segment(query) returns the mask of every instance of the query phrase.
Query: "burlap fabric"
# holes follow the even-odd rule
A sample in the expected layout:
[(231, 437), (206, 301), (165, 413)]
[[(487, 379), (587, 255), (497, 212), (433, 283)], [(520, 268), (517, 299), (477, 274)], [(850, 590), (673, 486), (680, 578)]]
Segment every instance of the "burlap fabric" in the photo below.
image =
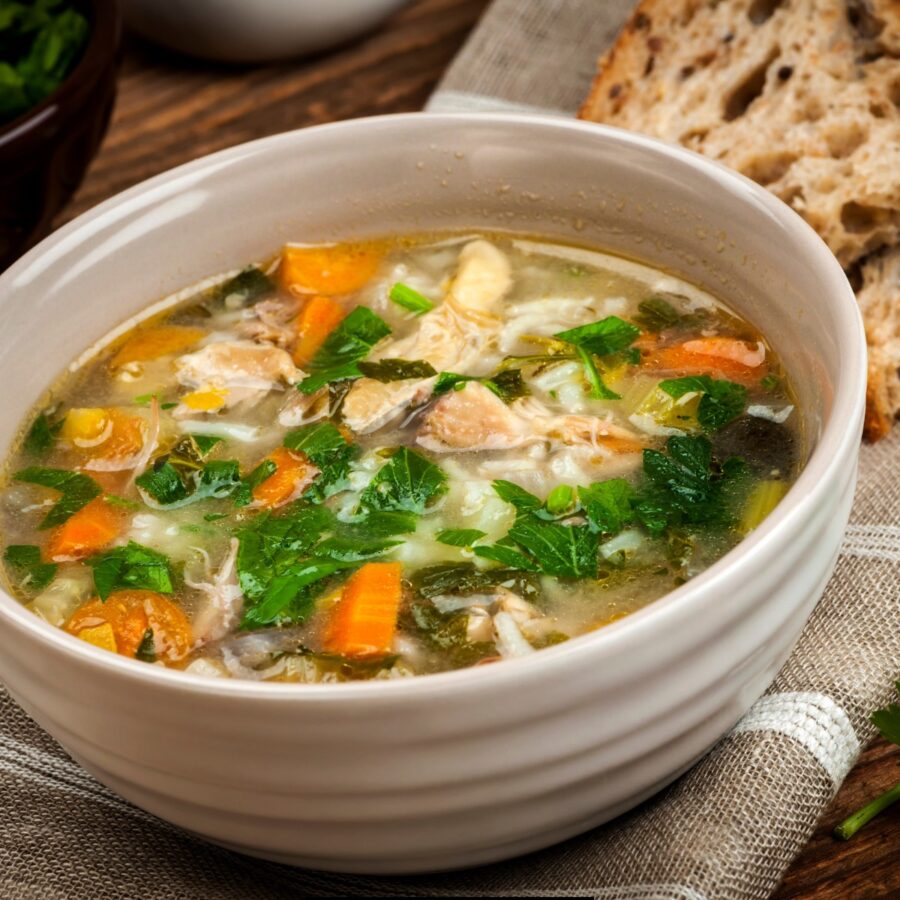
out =
[[(837, 570), (794, 653), (767, 694), (709, 755), (670, 788), (619, 820), (551, 849), (510, 862), (458, 873), (414, 878), (368, 878), (314, 873), (254, 860), (208, 845), (125, 803), (94, 781), (0, 691), (0, 896), (14, 898), (210, 898), (260, 900), (283, 897), (568, 895), (631, 900), (702, 900), (767, 897), (812, 832), (820, 815), (874, 731), (867, 715), (890, 697), (892, 681), (900, 672), (900, 433), (862, 451), (860, 486)], [(571, 115), (586, 90), (596, 55), (611, 38), (631, 3), (619, 0), (497, 0), (432, 100), (432, 108), (545, 109)]]

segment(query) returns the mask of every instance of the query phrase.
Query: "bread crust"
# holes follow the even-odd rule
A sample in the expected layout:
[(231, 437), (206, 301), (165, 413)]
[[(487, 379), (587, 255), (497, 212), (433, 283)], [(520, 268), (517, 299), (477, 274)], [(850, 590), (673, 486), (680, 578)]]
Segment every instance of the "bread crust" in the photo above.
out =
[(900, 343), (897, 339), (900, 295), (900, 227), (900, 2), (896, 0), (642, 0), (624, 27), (616, 43), (599, 62), (599, 71), (580, 113), (582, 118), (609, 123), (674, 141), (719, 160), (762, 184), (797, 211), (818, 231), (844, 267), (861, 281), (860, 300), (870, 346), (870, 374), (866, 434), (872, 438), (884, 435), (900, 410)]

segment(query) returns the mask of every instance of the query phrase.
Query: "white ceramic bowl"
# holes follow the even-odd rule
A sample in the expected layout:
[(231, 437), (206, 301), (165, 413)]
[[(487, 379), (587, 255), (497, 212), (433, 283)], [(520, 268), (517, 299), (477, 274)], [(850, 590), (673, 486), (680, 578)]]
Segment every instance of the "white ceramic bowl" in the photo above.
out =
[(5, 449), (35, 400), (82, 348), (155, 298), (218, 271), (265, 255), (287, 239), (315, 240), (419, 229), (506, 228), (607, 247), (675, 270), (723, 295), (768, 336), (796, 379), (807, 436), (814, 448), (805, 470), (775, 513), (741, 545), (693, 581), (622, 621), (521, 660), (405, 681), (306, 686), (208, 680), (116, 657), (48, 626), (7, 596), (0, 596), (0, 676), (23, 707), (98, 779), (146, 810), (229, 847), (289, 863), (346, 871), (408, 872), (484, 863), (545, 846), (611, 818), (658, 790), (706, 752), (766, 688), (792, 648), (831, 571), (851, 504), (864, 400), (865, 344), (855, 300), (835, 259), (799, 217), (756, 185), (691, 153), (615, 129), (554, 119), (416, 114), (356, 121), (279, 135), (212, 155), (141, 184), (87, 213), (51, 236), (0, 277), (0, 381), (6, 385), (0, 444)]
[(121, 0), (127, 25), (141, 35), (185, 54), (223, 61), (241, 63), (269, 61), (320, 51), (358, 36), (374, 27), (409, 0), (180, 0)]

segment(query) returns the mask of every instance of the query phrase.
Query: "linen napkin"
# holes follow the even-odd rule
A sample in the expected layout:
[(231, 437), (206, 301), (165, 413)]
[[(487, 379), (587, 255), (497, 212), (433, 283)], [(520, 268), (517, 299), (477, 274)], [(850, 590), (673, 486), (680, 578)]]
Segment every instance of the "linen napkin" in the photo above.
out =
[[(212, 898), (258, 900), (287, 897), (389, 896), (579, 896), (618, 900), (707, 900), (766, 898), (811, 834), (818, 819), (874, 731), (867, 715), (888, 700), (900, 661), (900, 428), (890, 438), (862, 450), (860, 484), (836, 573), (795, 650), (768, 692), (728, 736), (679, 781), (629, 814), (587, 834), (527, 857), (459, 873), (395, 878), (330, 875), (254, 860), (202, 842), (119, 799), (83, 771), (0, 690), (0, 896), (20, 898)], [(524, 110), (573, 115), (587, 90), (596, 60), (632, 7), (631, 0), (496, 0), (427, 105), (430, 110)]]

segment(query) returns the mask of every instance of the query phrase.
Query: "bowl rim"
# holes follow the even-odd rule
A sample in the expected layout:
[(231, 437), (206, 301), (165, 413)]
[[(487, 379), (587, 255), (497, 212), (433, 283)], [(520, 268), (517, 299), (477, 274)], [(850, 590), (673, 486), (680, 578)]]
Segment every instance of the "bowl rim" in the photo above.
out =
[(821, 267), (834, 286), (832, 294), (844, 338), (840, 343), (842, 377), (836, 384), (830, 415), (810, 456), (785, 498), (758, 528), (701, 574), (637, 611), (609, 625), (523, 658), (506, 660), (499, 666), (474, 667), (402, 679), (303, 684), (211, 678), (127, 659), (83, 642), (41, 619), (0, 588), (0, 627), (21, 627), (41, 643), (78, 662), (160, 690), (173, 689), (208, 696), (257, 697), (280, 703), (329, 703), (361, 700), (399, 703), (420, 701), (423, 697), (495, 689), (512, 680), (522, 684), (529, 677), (549, 677), (554, 669), (565, 668), (593, 653), (602, 661), (604, 650), (662, 629), (667, 619), (681, 621), (697, 613), (736, 568), (752, 575), (756, 553), (787, 541), (821, 503), (848, 462), (856, 466), (864, 410), (867, 363), (866, 339), (861, 314), (844, 272), (824, 241), (797, 213), (761, 186), (723, 165), (684, 148), (624, 129), (554, 116), (523, 113), (492, 114), (416, 112), (358, 118), (280, 133), (227, 148), (165, 171), (112, 196), (55, 231), (0, 274), (0, 294), (42, 256), (59, 245), (70, 246), (78, 231), (98, 229), (128, 211), (131, 203), (187, 176), (193, 176), (326, 132), (346, 132), (347, 141), (358, 131), (395, 126), (417, 128), (426, 142), (433, 126), (470, 124), (517, 129), (557, 130), (561, 139), (573, 132), (611, 143), (633, 147), (680, 163), (775, 217), (791, 232), (812, 265)]
[(122, 34), (122, 11), (118, 0), (84, 0), (90, 11), (90, 31), (88, 40), (81, 57), (75, 67), (57, 88), (37, 104), (27, 109), (14, 119), (0, 126), (0, 150), (18, 140), (31, 131), (47, 124), (60, 117), (68, 109), (67, 100), (85, 84), (95, 80), (111, 57), (118, 53)]

